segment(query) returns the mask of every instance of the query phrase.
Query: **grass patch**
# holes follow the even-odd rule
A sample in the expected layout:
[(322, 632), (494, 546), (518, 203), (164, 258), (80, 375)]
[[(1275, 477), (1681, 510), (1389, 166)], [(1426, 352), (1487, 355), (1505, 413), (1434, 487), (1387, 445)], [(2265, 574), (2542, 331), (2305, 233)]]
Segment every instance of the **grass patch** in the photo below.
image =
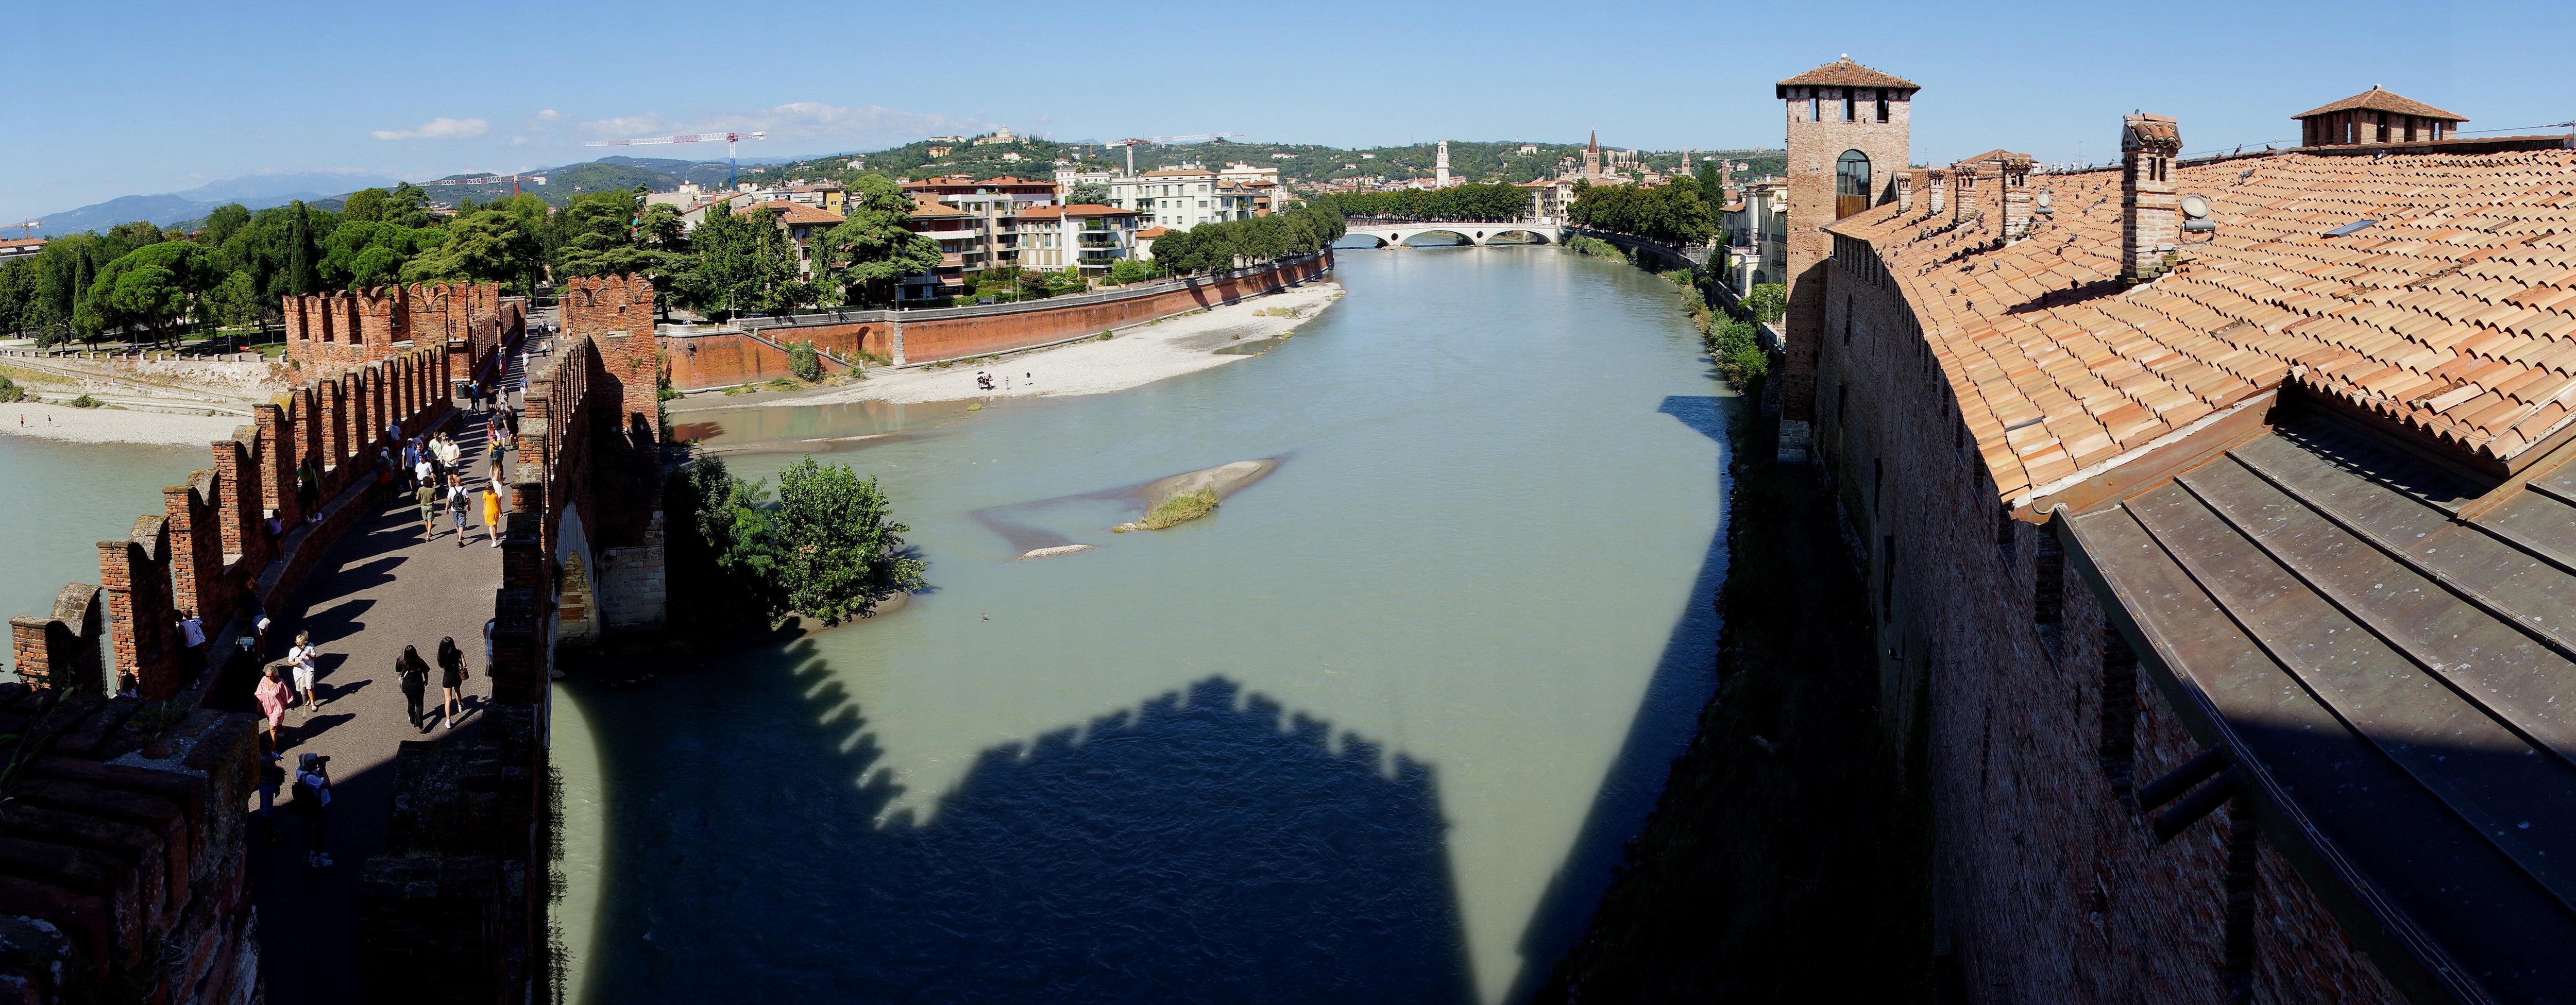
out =
[(1730, 566), (1718, 602), (1722, 615), (1718, 690), (1701, 714), (1698, 735), (1673, 767), (1664, 792), (1580, 943), (1555, 965), (1533, 1001), (1547, 1005), (1577, 1001), (1933, 1001), (1927, 692), (1916, 691), (1916, 716), (1902, 750), (1881, 721), (1869, 596), (1836, 528), (1832, 498), (1808, 469), (1771, 464), (1757, 387), (1732, 404), (1733, 490), (1725, 523)]
[(797, 389), (802, 386), (795, 380), (783, 377), (773, 379), (766, 382), (766, 386), (773, 388), (787, 390)]
[(1214, 489), (1202, 489), (1196, 492), (1171, 497), (1154, 506), (1141, 523), (1145, 529), (1159, 530), (1202, 517), (1218, 508), (1220, 499)]

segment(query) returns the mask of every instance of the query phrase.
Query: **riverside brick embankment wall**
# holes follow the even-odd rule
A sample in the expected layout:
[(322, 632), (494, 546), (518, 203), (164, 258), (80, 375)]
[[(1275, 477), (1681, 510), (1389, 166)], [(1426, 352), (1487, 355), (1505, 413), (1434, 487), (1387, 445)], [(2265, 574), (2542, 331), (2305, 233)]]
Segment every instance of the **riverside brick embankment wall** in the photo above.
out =
[(1143, 323), (1274, 292), (1321, 277), (1334, 265), (1330, 253), (1142, 289), (1131, 296), (1077, 302), (1045, 301), (996, 306), (896, 312), (856, 312), (811, 323), (762, 325), (758, 338), (739, 332), (667, 335), (660, 340), (667, 359), (672, 387), (687, 391), (763, 381), (789, 375), (785, 346), (810, 340), (820, 351), (849, 360), (861, 355), (908, 364), (933, 363), (1025, 349)]

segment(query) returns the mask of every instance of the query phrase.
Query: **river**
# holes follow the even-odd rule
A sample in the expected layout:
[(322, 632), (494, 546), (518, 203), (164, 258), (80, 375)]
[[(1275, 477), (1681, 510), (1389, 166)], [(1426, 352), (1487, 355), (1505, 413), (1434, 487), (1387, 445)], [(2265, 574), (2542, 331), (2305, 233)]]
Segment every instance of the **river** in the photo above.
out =
[[(129, 537), (138, 518), (162, 512), (162, 488), (184, 482), (190, 471), (211, 466), (210, 448), (119, 444), (75, 444), (14, 435), (0, 435), (0, 557), (0, 617), (49, 616), (58, 593), (68, 582), (99, 584), (99, 558), (95, 542)], [(0, 422), (17, 423), (20, 414), (0, 404)], [(16, 680), (14, 655), (5, 679)]]
[[(564, 784), (567, 892), (558, 910), (575, 1002), (722, 1000), (750, 992), (772, 1001), (1498, 1001), (1521, 996), (1580, 931), (1711, 690), (1722, 461), (1720, 391), (1668, 284), (1622, 264), (1541, 247), (1342, 252), (1344, 299), (1264, 356), (1114, 395), (962, 406), (760, 407), (680, 415), (713, 445), (867, 436), (825, 456), (880, 478), (929, 566), (930, 590), (891, 615), (762, 650), (694, 660), (631, 689), (567, 680), (555, 692), (554, 760)], [(205, 449), (74, 446), (0, 437), (0, 547), (13, 558), (0, 590), (11, 614), (40, 614), (65, 580), (96, 581), (95, 540), (121, 536)], [(1281, 466), (1207, 518), (1160, 533), (1108, 534), (1135, 513), (1116, 491), (1177, 472), (1263, 457)], [(771, 478), (796, 452), (734, 453), (736, 471)], [(1065, 540), (1099, 547), (1066, 557), (1014, 562), (1025, 548)], [(1044, 353), (1006, 364), (1046, 377)]]
[[(759, 989), (782, 1001), (1495, 1001), (1522, 994), (1579, 933), (1711, 690), (1722, 461), (1719, 391), (1670, 285), (1625, 265), (1541, 246), (1342, 253), (1343, 300), (1266, 356), (1115, 395), (957, 407), (765, 407), (681, 415), (714, 445), (893, 433), (826, 456), (880, 478), (928, 563), (932, 590), (892, 615), (618, 690), (570, 681), (557, 690), (554, 758), (566, 785), (569, 894), (559, 909), (578, 1001), (703, 1000)], [(1282, 465), (1208, 518), (1160, 534), (1108, 534), (1134, 511), (1104, 494), (1183, 471), (1262, 457)], [(797, 454), (734, 454), (737, 473), (769, 477)], [(1014, 562), (1025, 548), (1063, 540), (1099, 551)], [(1044, 354), (1007, 364), (1044, 374)]]

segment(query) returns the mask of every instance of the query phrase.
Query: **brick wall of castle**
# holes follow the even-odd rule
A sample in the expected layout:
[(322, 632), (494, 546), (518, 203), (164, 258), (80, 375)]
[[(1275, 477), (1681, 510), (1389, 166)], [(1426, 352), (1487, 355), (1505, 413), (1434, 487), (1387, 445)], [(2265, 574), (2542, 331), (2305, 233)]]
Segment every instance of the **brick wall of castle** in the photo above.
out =
[[(2226, 1001), (2227, 812), (2216, 813), (2162, 846), (2120, 786), (2119, 768), (2139, 785), (2177, 767), (2201, 749), (2146, 673), (2122, 674), (2100, 605), (2075, 568), (2052, 548), (2056, 532), (2005, 513), (1926, 341), (1893, 290), (1828, 259), (1833, 275), (1821, 313), (1815, 408), (1819, 476), (1830, 479), (1849, 527), (1864, 549), (1880, 634), (1882, 710), (1898, 729), (1928, 721), (1934, 808), (1936, 914), (1940, 937), (1964, 973), (1971, 1000), (2033, 1002)], [(2266, 835), (2256, 858), (2253, 987), (2256, 1002), (2397, 1002), (2401, 996), (2353, 944)], [(2133, 754), (2106, 762), (2104, 738), (2124, 719), (2136, 735)], [(2105, 698), (2136, 715), (2104, 718)]]
[(288, 359), (307, 373), (324, 374), (394, 358), (406, 350), (446, 347), (463, 359), (447, 366), (459, 381), (479, 374), (491, 376), (500, 349), (524, 336), (526, 299), (502, 296), (498, 286), (488, 283), (398, 285), (365, 292), (337, 291), (282, 298)]
[[(392, 445), (388, 427), (398, 423), (411, 436), (448, 413), (448, 354), (442, 350), (411, 350), (328, 377), (315, 378), (253, 409), (253, 422), (211, 446), (211, 464), (163, 491), (158, 510), (139, 519), (127, 539), (99, 542), (100, 585), (73, 584), (73, 589), (96, 592), (97, 626), (84, 627), (85, 610), (58, 605), (53, 615), (12, 618), (12, 644), (25, 679), (57, 687), (93, 687), (131, 671), (149, 701), (173, 698), (191, 679), (174, 625), (180, 611), (197, 613), (212, 638), (256, 601), (278, 601), (321, 558), (326, 543), (366, 508), (342, 507), (323, 525), (307, 529), (305, 503), (298, 491), (298, 468), (310, 464), (322, 503), (372, 486), (380, 451)], [(258, 596), (262, 573), (282, 558), (289, 563)], [(288, 554), (289, 536), (300, 532), (308, 544)]]

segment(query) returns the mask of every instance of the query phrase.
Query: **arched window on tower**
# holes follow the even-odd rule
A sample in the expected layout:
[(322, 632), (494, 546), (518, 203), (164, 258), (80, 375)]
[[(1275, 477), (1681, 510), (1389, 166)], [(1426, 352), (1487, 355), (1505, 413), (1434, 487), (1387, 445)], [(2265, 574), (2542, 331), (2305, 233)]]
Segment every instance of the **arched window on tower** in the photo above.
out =
[(1867, 210), (1871, 201), (1871, 172), (1868, 156), (1857, 150), (1847, 150), (1838, 157), (1836, 172), (1837, 196), (1837, 220)]

